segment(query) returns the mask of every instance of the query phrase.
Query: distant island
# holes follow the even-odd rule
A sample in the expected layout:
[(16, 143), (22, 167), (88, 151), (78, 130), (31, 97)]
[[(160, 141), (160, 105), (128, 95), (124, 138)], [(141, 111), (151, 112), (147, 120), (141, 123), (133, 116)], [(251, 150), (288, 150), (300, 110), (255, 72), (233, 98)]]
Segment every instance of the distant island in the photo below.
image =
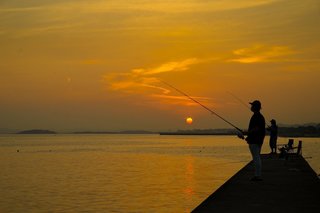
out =
[(34, 129), (32, 130), (26, 130), (18, 132), (16, 133), (19, 134), (56, 134), (56, 132), (49, 130)]

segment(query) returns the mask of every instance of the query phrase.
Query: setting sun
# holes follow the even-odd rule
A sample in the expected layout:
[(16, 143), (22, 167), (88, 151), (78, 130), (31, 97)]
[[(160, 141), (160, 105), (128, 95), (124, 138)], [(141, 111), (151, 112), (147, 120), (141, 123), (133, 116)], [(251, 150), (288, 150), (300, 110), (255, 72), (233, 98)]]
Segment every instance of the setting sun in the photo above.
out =
[(189, 116), (186, 120), (187, 125), (188, 124), (192, 124), (193, 123), (193, 119), (190, 117)]

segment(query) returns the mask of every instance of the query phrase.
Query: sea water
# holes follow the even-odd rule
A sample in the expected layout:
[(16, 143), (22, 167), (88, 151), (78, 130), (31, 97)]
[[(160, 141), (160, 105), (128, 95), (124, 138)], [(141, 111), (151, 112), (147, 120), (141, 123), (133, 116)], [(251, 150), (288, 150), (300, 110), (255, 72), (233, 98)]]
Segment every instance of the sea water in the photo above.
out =
[[(152, 135), (63, 134), (49, 135), (12, 135), (0, 135), (0, 212), (8, 213), (13, 212), (160, 212), (171, 213), (190, 212), (214, 191), (251, 160), (246, 142), (234, 136), (176, 136)], [(315, 171), (320, 174), (320, 138), (302, 138), (303, 144), (303, 154)], [(267, 137), (263, 147), (263, 153), (270, 153)], [(279, 143), (287, 143), (288, 138), (279, 138)]]

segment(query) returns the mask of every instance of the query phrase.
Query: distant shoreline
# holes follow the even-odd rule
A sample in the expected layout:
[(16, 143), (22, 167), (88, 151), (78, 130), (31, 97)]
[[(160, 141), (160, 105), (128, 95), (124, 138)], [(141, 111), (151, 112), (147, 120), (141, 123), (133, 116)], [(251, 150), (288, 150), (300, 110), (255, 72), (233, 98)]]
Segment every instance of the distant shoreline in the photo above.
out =
[(74, 132), (71, 134), (158, 134), (158, 132), (145, 131), (141, 130), (142, 131), (136, 130), (138, 131), (118, 131), (120, 132), (112, 131), (84, 131)]
[(193, 132), (186, 133), (174, 132), (159, 132), (159, 135), (222, 135), (222, 136), (224, 135), (229, 136), (227, 135), (233, 136), (231, 135), (236, 135), (236, 133), (209, 133)]
[[(158, 131), (136, 130), (112, 131), (91, 131), (57, 132), (52, 130), (40, 129), (34, 129), (19, 131), (18, 130), (14, 131), (9, 131), (7, 128), (7, 131), (1, 131), (0, 134), (148, 134), (171, 135), (228, 135), (237, 135), (238, 131), (234, 129), (197, 129), (187, 130), (165, 131)], [(278, 132), (278, 137), (320, 137), (320, 124), (316, 124), (312, 125), (295, 126), (287, 127), (279, 127)], [(266, 133), (269, 134), (268, 130)]]
[(26, 130), (17, 132), (16, 134), (58, 134), (54, 131), (48, 130), (34, 129), (32, 130)]
[[(208, 135), (225, 136), (234, 136), (238, 134), (219, 133), (185, 133), (167, 132), (160, 132), (159, 135), (191, 135), (189, 136), (196, 135), (200, 136), (203, 135)], [(320, 137), (320, 133), (319, 135), (308, 135), (304, 134), (302, 135), (294, 134), (290, 134), (284, 135), (286, 134), (280, 134), (282, 135), (278, 135), (278, 137), (284, 137), (301, 138), (306, 137), (315, 138)]]

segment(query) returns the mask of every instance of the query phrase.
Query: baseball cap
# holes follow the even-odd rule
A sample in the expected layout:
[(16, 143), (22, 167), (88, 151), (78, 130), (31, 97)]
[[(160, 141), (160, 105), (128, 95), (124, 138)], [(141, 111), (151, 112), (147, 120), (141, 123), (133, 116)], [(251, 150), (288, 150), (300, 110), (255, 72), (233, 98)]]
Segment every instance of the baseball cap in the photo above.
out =
[(253, 106), (255, 106), (261, 108), (261, 102), (258, 100), (253, 100), (255, 101), (249, 103)]

